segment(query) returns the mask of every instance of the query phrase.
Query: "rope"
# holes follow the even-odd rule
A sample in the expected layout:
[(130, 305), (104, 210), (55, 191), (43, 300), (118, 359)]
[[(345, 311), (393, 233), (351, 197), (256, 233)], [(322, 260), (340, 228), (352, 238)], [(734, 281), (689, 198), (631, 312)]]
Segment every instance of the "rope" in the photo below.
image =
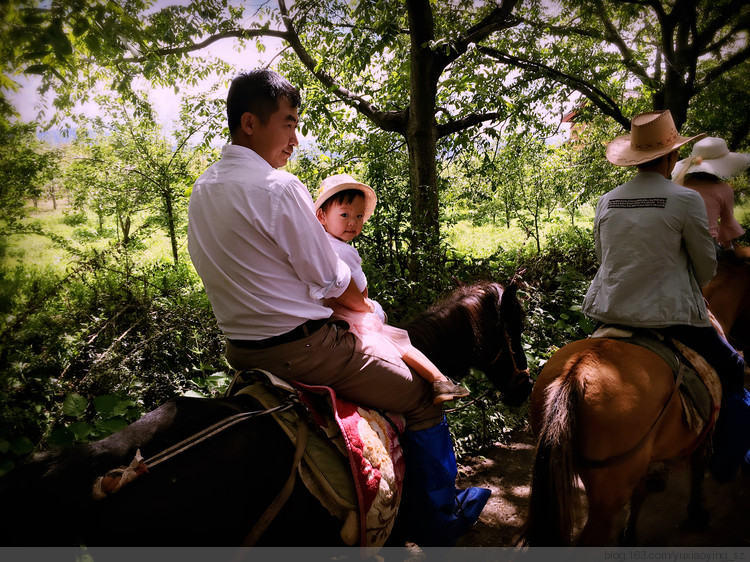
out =
[(460, 406), (444, 410), (445, 414), (453, 413), (458, 411), (463, 410), (479, 402), (490, 394), (498, 392), (495, 388), (490, 388), (477, 397), (467, 402), (463, 402)]
[(284, 411), (293, 407), (293, 403), (288, 403), (266, 410), (261, 410), (239, 413), (224, 419), (173, 445), (148, 459), (143, 461), (149, 469), (202, 442), (211, 437), (247, 419), (271, 413)]

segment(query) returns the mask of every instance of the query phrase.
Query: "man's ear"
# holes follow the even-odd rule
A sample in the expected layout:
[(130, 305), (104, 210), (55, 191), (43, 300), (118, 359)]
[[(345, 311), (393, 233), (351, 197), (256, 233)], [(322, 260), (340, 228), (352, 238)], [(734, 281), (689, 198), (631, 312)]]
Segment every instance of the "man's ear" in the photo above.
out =
[(241, 117), (240, 126), (243, 132), (248, 135), (252, 135), (255, 123), (255, 116), (249, 112), (244, 112)]

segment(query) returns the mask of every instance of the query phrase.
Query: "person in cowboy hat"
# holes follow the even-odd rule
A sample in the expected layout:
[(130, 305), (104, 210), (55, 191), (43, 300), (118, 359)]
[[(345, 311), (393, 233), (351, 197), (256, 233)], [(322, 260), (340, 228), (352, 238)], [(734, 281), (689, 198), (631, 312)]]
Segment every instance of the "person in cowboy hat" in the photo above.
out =
[(410, 493), (426, 525), (423, 533), (413, 529), (411, 538), (421, 546), (451, 546), (476, 522), (489, 497), (491, 490), (479, 488), (456, 489), (457, 466), (452, 441), (441, 404), (433, 404), (431, 385), (413, 373), (401, 358), (384, 357), (376, 350), (365, 348), (343, 322), (332, 319), (332, 309), (325, 304), (333, 300), (353, 310), (372, 312), (373, 308), (358, 289), (348, 266), (338, 257), (316, 217), (310, 192), (295, 175), (282, 170), (298, 144), (297, 131), (301, 98), (300, 91), (275, 71), (263, 69), (240, 74), (232, 80), (226, 102), (231, 143), (222, 148), (221, 156), (193, 185), (188, 208), (188, 249), (193, 265), (201, 278), (218, 323), (227, 341), (226, 359), (237, 370), (262, 368), (286, 380), (332, 387), (340, 398), (365, 406), (403, 414), (407, 425), (400, 439), (406, 461), (406, 481), (418, 466), (423, 473), (411, 477)]
[(734, 217), (734, 192), (726, 180), (736, 176), (750, 167), (750, 154), (746, 154), (730, 152), (724, 139), (716, 137), (707, 137), (694, 144), (690, 157), (679, 161), (673, 170), (672, 177), (675, 182), (695, 190), (703, 197), (707, 212), (710, 232), (715, 242), (718, 256), (727, 251), (734, 251), (733, 240), (746, 232)]
[[(679, 136), (669, 111), (654, 111), (634, 116), (630, 134), (617, 137), (607, 145), (606, 157), (613, 165), (637, 167), (636, 177), (602, 196), (597, 204), (594, 222), (595, 249), (600, 266), (585, 296), (582, 308), (584, 314), (602, 323), (657, 329), (700, 353), (718, 371), (723, 387), (722, 412), (739, 408), (747, 414), (748, 403), (743, 406), (744, 360), (711, 324), (701, 287), (711, 281), (716, 269), (716, 255), (703, 200), (697, 192), (676, 184), (668, 179), (678, 159), (678, 148), (705, 135), (701, 134), (689, 137)], [(723, 464), (730, 463), (736, 473), (748, 445), (746, 436), (725, 449)], [(729, 468), (721, 473), (721, 479), (728, 479)]]
[[(378, 199), (370, 186), (357, 181), (349, 174), (336, 174), (323, 179), (315, 204), (316, 216), (326, 231), (333, 247), (339, 256), (350, 268), (353, 278), (364, 297), (368, 298), (367, 280), (361, 265), (361, 258), (356, 248), (348, 244), (361, 233), (364, 224), (372, 214)], [(375, 307), (375, 313), (363, 313), (343, 307), (334, 302), (328, 305), (334, 310), (334, 316), (347, 322), (351, 330), (366, 344), (383, 350), (391, 349), (433, 387), (433, 403), (437, 403), (467, 397), (470, 391), (448, 379), (422, 352), (412, 346), (408, 334), (405, 330), (388, 325), (381, 306), (375, 301), (371, 301)]]

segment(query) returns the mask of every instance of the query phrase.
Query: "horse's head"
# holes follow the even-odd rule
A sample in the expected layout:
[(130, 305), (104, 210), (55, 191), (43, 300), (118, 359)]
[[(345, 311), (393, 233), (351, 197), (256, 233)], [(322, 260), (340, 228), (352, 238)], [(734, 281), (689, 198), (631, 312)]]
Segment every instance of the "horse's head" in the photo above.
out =
[(504, 289), (498, 284), (490, 284), (486, 290), (486, 301), (482, 307), (481, 332), (478, 344), (482, 346), (481, 353), (481, 364), (476, 366), (482, 370), (495, 387), (501, 392), (503, 402), (510, 406), (519, 406), (527, 399), (532, 390), (533, 382), (529, 374), (527, 358), (523, 350), (521, 338), (524, 325), (524, 312), (518, 299), (516, 284)]
[(459, 380), (468, 374), (471, 366), (481, 370), (503, 395), (503, 400), (507, 405), (516, 406), (522, 404), (531, 392), (532, 382), (529, 376), (527, 360), (522, 348), (521, 339), (524, 315), (516, 294), (517, 287), (513, 285), (505, 289), (497, 283), (481, 282), (461, 286), (443, 300), (430, 308), (407, 326), (412, 344), (426, 354), (444, 374)]

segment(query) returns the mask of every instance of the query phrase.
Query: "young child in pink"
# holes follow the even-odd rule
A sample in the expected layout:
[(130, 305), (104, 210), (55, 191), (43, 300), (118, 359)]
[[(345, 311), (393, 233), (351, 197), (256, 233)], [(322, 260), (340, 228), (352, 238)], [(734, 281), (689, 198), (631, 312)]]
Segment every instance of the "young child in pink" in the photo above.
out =
[[(321, 184), (319, 195), (315, 203), (316, 216), (326, 231), (334, 249), (342, 260), (350, 267), (353, 279), (364, 297), (368, 298), (367, 280), (361, 266), (361, 258), (355, 248), (348, 243), (361, 233), (365, 221), (371, 216), (377, 201), (376, 195), (371, 187), (357, 181), (348, 174), (338, 174), (326, 178)], [(375, 309), (374, 313), (357, 312), (331, 303), (327, 305), (334, 309), (334, 317), (344, 320), (350, 325), (350, 329), (364, 344), (376, 346), (380, 349), (390, 349), (423, 378), (432, 384), (434, 396), (433, 404), (469, 396), (469, 390), (456, 384), (447, 377), (421, 352), (412, 346), (407, 331), (386, 324), (382, 308), (376, 301), (371, 301)]]

